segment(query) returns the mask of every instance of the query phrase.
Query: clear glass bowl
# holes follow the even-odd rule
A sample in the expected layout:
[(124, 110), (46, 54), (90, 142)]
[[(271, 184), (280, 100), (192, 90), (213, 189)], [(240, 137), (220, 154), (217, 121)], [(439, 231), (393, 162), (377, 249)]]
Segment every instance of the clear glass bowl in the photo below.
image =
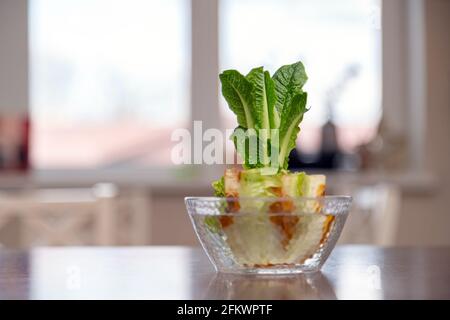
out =
[(300, 197), (294, 198), (227, 198), (205, 197), (189, 197), (185, 198), (187, 210), (201, 244), (218, 272), (230, 273), (271, 274), (286, 274), (318, 271), (325, 261), (334, 247), (345, 223), (351, 203), (351, 197), (343, 196), (327, 196), (315, 198)]

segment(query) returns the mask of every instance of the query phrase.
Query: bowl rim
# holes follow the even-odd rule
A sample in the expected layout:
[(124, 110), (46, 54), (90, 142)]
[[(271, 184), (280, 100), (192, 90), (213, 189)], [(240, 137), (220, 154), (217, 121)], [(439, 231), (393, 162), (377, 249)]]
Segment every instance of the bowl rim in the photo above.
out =
[(184, 202), (191, 201), (208, 201), (210, 202), (226, 200), (232, 201), (247, 200), (273, 201), (275, 200), (282, 201), (302, 200), (305, 201), (313, 200), (317, 201), (338, 200), (346, 200), (352, 202), (354, 197), (346, 195), (324, 195), (326, 196), (312, 197), (306, 197), (302, 196), (294, 197), (252, 197), (248, 196), (240, 197), (227, 197), (205, 196), (188, 196), (184, 198)]
[(294, 211), (266, 212), (269, 216), (300, 215), (308, 215), (323, 214), (337, 216), (349, 214), (349, 210), (352, 203), (352, 196), (343, 196), (331, 195), (333, 196), (311, 197), (232, 197), (185, 197), (185, 203), (189, 215), (191, 216), (195, 215), (204, 216), (241, 216), (258, 214), (259, 211), (253, 211), (241, 210), (233, 212), (206, 213), (202, 212), (196, 212), (192, 211), (193, 208), (202, 203), (210, 203), (215, 204), (223, 201), (232, 202), (238, 202), (243, 200), (258, 201), (273, 203), (277, 201), (293, 201), (295, 204), (301, 202), (313, 201), (320, 206), (326, 206), (326, 204), (333, 201), (337, 201), (349, 207), (345, 210), (321, 212), (317, 212), (316, 210), (310, 210), (298, 212)]

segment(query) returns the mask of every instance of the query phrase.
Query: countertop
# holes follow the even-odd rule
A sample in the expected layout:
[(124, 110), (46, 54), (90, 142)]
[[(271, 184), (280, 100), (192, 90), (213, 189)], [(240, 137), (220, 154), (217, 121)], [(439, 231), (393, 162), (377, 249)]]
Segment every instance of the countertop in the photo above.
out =
[(108, 247), (40, 248), (24, 251), (0, 249), (0, 299), (450, 299), (450, 248), (383, 248), (371, 246), (337, 246), (320, 273), (289, 276), (248, 276), (224, 274), (217, 274), (200, 247)]

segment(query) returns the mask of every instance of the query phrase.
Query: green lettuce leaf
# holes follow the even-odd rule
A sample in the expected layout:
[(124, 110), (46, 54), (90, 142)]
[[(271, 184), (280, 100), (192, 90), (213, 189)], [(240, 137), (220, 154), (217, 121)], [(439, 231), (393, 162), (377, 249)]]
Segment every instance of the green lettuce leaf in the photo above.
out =
[(236, 70), (227, 70), (220, 74), (219, 76), (222, 86), (222, 93), (230, 108), (237, 116), (238, 123), (241, 127), (248, 128), (254, 128), (258, 111), (255, 110), (253, 88), (252, 83)]
[(275, 106), (279, 113), (282, 114), (283, 110), (291, 104), (291, 101), (294, 96), (302, 92), (302, 88), (308, 79), (303, 65), (300, 61), (293, 64), (283, 66), (278, 69), (273, 76), (274, 85), (275, 85), (276, 98), (276, 102)]
[(276, 97), (274, 84), (268, 72), (263, 70), (263, 67), (259, 67), (251, 70), (246, 77), (253, 85), (254, 89), (254, 105), (258, 143), (258, 166), (265, 166), (270, 164), (270, 155), (269, 146), (270, 130), (275, 120), (279, 122), (279, 116), (277, 111), (275, 108)]
[(259, 142), (259, 138), (256, 130), (252, 129), (248, 129), (238, 126), (230, 137), (234, 144), (237, 152), (243, 160), (243, 168), (248, 169), (257, 168), (263, 166), (259, 160), (259, 148), (258, 150)]
[(225, 183), (223, 175), (221, 178), (217, 180), (212, 183), (212, 186), (214, 190), (214, 195), (217, 197), (225, 197)]
[(265, 129), (270, 130), (271, 126), (271, 118), (273, 118), (274, 107), (276, 100), (275, 89), (273, 81), (270, 77), (270, 75), (267, 71), (265, 72), (262, 67), (258, 67), (251, 70), (246, 77), (253, 85), (254, 89), (254, 100), (255, 108), (254, 106), (256, 121), (256, 127), (259, 129)]
[(275, 88), (275, 84), (268, 71), (265, 71), (264, 73), (266, 88), (267, 95), (268, 107), (270, 126), (271, 129), (275, 129), (279, 128), (280, 122), (280, 113), (278, 109), (276, 107), (277, 98)]
[(296, 95), (292, 98), (290, 105), (285, 106), (282, 113), (281, 117), (280, 126), (280, 143), (279, 162), (283, 169), (287, 169), (288, 163), (288, 157), (291, 150), (295, 148), (297, 136), (300, 130), (299, 125), (303, 118), (304, 113), (307, 111), (306, 105), (307, 99), (307, 93), (303, 92)]

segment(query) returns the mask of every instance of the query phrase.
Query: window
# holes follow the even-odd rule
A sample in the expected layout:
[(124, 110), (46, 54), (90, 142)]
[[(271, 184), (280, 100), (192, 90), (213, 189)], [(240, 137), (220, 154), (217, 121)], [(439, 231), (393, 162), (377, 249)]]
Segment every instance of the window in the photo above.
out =
[(39, 169), (68, 169), (106, 167), (170, 166), (170, 134), (173, 128), (187, 126), (189, 119), (190, 32), (189, 23), (189, 0), (30, 0), (29, 21), (32, 126), (32, 166)]
[[(350, 151), (359, 144), (369, 141), (374, 136), (381, 114), (381, 58), (380, 1), (369, 0), (317, 1), (295, 0), (222, 0), (220, 10), (221, 41), (220, 46), (220, 70), (232, 68), (246, 73), (253, 67), (263, 65), (269, 69), (272, 74), (281, 65), (300, 60), (304, 62), (309, 78), (305, 88), (308, 93), (308, 104), (311, 108), (302, 124), (299, 148), (307, 152), (315, 152), (319, 148), (321, 136), (321, 127), (330, 116), (337, 127), (338, 141), (340, 148), (346, 151)], [(226, 102), (222, 99), (222, 117), (228, 129), (236, 126), (234, 117), (226, 106)]]
[[(31, 108), (31, 165), (43, 176), (67, 177), (68, 169), (88, 169), (107, 168), (97, 172), (122, 172), (121, 178), (129, 174), (128, 168), (157, 166), (156, 171), (167, 165), (172, 174), (170, 155), (172, 127), (190, 126), (190, 119), (203, 119), (208, 127), (218, 127), (218, 113), (209, 111), (220, 100), (221, 119), (226, 128), (234, 128), (235, 121), (217, 94), (217, 71), (233, 67), (244, 72), (257, 64), (266, 65), (272, 72), (281, 65), (299, 59), (304, 61), (310, 78), (307, 87), (311, 110), (305, 118), (300, 136), (300, 146), (303, 151), (316, 151), (321, 142), (320, 128), (327, 119), (328, 109), (332, 109), (341, 149), (348, 151), (374, 136), (381, 114), (381, 68), (383, 68), (383, 123), (380, 141), (401, 145), (407, 154), (408, 168), (415, 172), (423, 169), (424, 89), (417, 79), (424, 79), (424, 10), (422, 1), (416, 3), (375, 0), (320, 0), (210, 0), (24, 0), (20, 1), (0, 1), (3, 26), (0, 30), (0, 40), (8, 45), (0, 46), (0, 81), (4, 89), (0, 97), (0, 118), (4, 119), (19, 116), (19, 126), (28, 123), (27, 112)], [(19, 157), (8, 155), (8, 168), (26, 153), (19, 151)], [(70, 179), (83, 172), (90, 177), (91, 170), (73, 170)], [(381, 7), (383, 34), (383, 65), (381, 61)], [(154, 179), (151, 174), (141, 180)]]
[[(32, 127), (32, 164), (34, 168), (55, 169), (147, 167), (152, 166), (170, 166), (171, 131), (175, 128), (188, 126), (190, 119), (190, 0), (90, 0), (30, 0), (30, 56)], [(234, 68), (244, 72), (258, 65), (265, 65), (272, 73), (281, 65), (298, 60), (304, 61), (309, 77), (306, 89), (309, 94), (309, 111), (302, 125), (299, 148), (306, 153), (318, 152), (321, 142), (321, 127), (331, 117), (337, 128), (338, 140), (341, 150), (349, 151), (373, 138), (381, 115), (381, 59), (380, 0), (309, 1), (305, 0), (220, 0), (219, 5), (219, 33), (215, 39), (220, 42), (220, 70)], [(235, 128), (235, 118), (227, 108), (224, 99), (220, 97), (222, 120), (226, 128)]]

